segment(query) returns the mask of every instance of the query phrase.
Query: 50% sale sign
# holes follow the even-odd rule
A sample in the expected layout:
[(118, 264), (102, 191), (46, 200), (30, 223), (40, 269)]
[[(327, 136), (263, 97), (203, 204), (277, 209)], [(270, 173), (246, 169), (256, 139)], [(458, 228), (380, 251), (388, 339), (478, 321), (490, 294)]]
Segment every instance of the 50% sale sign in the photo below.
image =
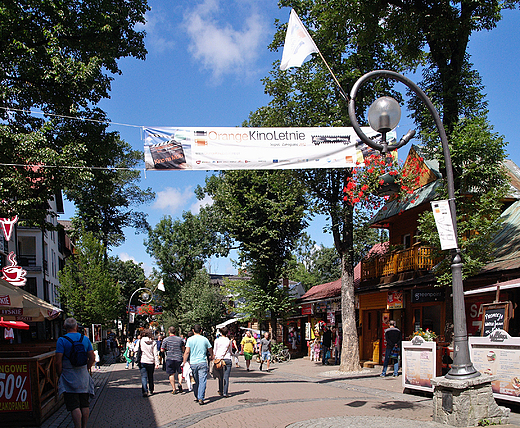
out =
[(31, 411), (30, 381), (29, 364), (0, 364), (0, 413), (7, 412)]

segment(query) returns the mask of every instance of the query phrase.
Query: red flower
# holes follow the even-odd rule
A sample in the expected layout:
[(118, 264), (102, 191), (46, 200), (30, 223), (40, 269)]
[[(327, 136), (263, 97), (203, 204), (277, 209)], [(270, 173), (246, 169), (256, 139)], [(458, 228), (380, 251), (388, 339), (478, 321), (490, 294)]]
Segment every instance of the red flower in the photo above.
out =
[(368, 190), (368, 187), (365, 183), (361, 188), (362, 191), (364, 191)]

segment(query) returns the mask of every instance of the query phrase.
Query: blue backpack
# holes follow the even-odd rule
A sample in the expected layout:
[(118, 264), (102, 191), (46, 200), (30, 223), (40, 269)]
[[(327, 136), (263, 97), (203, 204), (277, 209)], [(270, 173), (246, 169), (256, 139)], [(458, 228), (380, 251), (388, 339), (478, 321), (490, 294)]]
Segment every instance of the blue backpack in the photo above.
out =
[(72, 365), (77, 367), (86, 365), (88, 361), (88, 357), (87, 352), (83, 343), (84, 334), (81, 334), (79, 341), (73, 341), (69, 336), (62, 336), (66, 339), (72, 344), (72, 346), (70, 354), (66, 356), (70, 361)]

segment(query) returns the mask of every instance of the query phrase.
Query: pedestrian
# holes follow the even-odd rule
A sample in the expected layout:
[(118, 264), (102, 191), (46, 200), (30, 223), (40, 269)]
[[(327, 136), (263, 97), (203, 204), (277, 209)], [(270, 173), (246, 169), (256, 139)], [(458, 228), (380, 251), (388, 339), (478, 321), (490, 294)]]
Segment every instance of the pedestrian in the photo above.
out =
[[(182, 368), (183, 356), (185, 349), (184, 342), (181, 337), (176, 335), (177, 332), (175, 327), (172, 326), (168, 328), (169, 336), (162, 341), (161, 348), (162, 353), (165, 355), (165, 363), (164, 365), (169, 378), (170, 383), (172, 387), (172, 394), (183, 393), (182, 382)], [(178, 383), (178, 388), (175, 384), (175, 375), (177, 375)]]
[(228, 397), (229, 379), (232, 366), (231, 356), (232, 350), (232, 342), (228, 336), (228, 328), (225, 326), (220, 329), (221, 336), (214, 341), (214, 362), (216, 366), (218, 361), (222, 361), (220, 369), (217, 366), (218, 374), (218, 382), (219, 386), (218, 390), (218, 394), (224, 397)]
[(95, 357), (95, 370), (100, 370), (100, 358), (98, 350), (96, 350), (94, 351)]
[(149, 329), (145, 329), (142, 333), (138, 345), (141, 351), (140, 369), (142, 388), (142, 393), (143, 397), (147, 397), (153, 395), (154, 391), (154, 369), (159, 368), (159, 360), (157, 348), (155, 341), (153, 339), (153, 332)]
[(323, 331), (322, 342), (322, 353), (323, 351), (322, 360), (322, 364), (324, 365), (329, 364), (328, 359), (328, 355), (327, 355), (330, 351), (332, 343), (332, 334), (330, 330), (325, 324), (323, 327), (324, 333)]
[(334, 327), (333, 330), (335, 333), (334, 346), (335, 354), (335, 365), (339, 365), (341, 361), (340, 359), (341, 357), (341, 353), (342, 341), (341, 330)]
[(270, 369), (271, 347), (271, 342), (269, 332), (265, 332), (263, 337), (260, 341), (260, 356), (261, 360), (260, 365), (260, 372), (262, 369), (263, 363), (266, 362), (267, 373)]
[(201, 335), (201, 328), (200, 324), (195, 324), (193, 328), (193, 336), (189, 337), (187, 341), (183, 359), (183, 364), (189, 361), (194, 379), (194, 391), (195, 399), (200, 405), (204, 405), (205, 394), (208, 372), (208, 354), (211, 361), (213, 358), (213, 350), (211, 344), (206, 337)]
[(139, 341), (141, 338), (141, 336), (139, 335), (137, 335), (133, 342), (133, 350), (134, 356), (132, 360), (132, 369), (134, 369), (135, 360), (135, 356), (137, 351)]
[(123, 354), (123, 358), (124, 357), (126, 361), (126, 365), (125, 369), (129, 369), (130, 362), (131, 364), (133, 360), (133, 344), (131, 338), (128, 338), (126, 344), (126, 348)]
[(156, 345), (157, 343), (157, 348), (159, 356), (159, 364), (163, 366), (163, 370), (165, 370), (165, 358), (164, 360), (165, 355), (164, 352), (161, 351), (161, 345), (164, 338), (162, 335), (158, 335), (157, 338)]
[(396, 377), (398, 376), (399, 364), (399, 355), (401, 342), (402, 338), (401, 332), (396, 326), (396, 322), (393, 320), (389, 320), (389, 328), (386, 329), (384, 333), (386, 342), (385, 357), (383, 365), (383, 369), (380, 376), (385, 378), (390, 358), (392, 354), (396, 356), (394, 366), (393, 376)]
[(58, 338), (56, 346), (55, 361), (57, 373), (59, 377), (59, 394), (63, 393), (67, 410), (71, 412), (73, 423), (75, 428), (86, 428), (89, 416), (89, 399), (94, 397), (94, 383), (89, 373), (90, 369), (95, 362), (95, 356), (92, 345), (89, 339), (82, 334), (78, 333), (78, 328), (77, 321), (73, 318), (67, 318), (64, 322), (64, 327), (66, 332), (65, 336)]
[(235, 363), (235, 365), (238, 369), (239, 367), (239, 354), (240, 352), (239, 345), (236, 340), (236, 339), (235, 335), (232, 340), (232, 357)]
[(241, 342), (241, 345), (244, 353), (244, 357), (246, 364), (246, 368), (248, 372), (250, 369), (250, 364), (253, 357), (254, 352), (256, 344), (256, 340), (252, 336), (251, 331), (247, 330), (246, 333)]

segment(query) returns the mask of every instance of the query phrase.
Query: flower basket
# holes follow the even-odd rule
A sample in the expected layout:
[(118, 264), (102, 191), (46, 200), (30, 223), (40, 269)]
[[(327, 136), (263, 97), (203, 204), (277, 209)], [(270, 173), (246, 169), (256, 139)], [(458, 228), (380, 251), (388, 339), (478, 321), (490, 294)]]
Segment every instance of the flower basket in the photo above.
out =
[(422, 338), (426, 341), (434, 341), (437, 337), (436, 333), (428, 329), (427, 328), (424, 332), (422, 328), (419, 328), (418, 330), (413, 333), (412, 338), (418, 336)]

